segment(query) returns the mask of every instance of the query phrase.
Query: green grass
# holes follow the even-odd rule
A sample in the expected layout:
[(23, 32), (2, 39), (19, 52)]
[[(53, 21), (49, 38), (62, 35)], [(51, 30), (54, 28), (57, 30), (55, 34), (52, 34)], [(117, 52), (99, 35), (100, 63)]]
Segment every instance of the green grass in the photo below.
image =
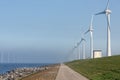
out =
[(68, 66), (76, 71), (81, 74), (85, 76), (91, 80), (120, 80), (120, 56), (111, 56), (113, 57), (109, 57), (94, 59), (80, 60), (78, 60), (66, 63), (67, 66), (68, 64)]

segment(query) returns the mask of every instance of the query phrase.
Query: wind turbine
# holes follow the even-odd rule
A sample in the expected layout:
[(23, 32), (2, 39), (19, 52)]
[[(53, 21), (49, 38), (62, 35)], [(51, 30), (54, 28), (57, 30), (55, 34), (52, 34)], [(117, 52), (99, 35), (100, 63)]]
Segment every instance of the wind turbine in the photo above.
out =
[[(85, 40), (83, 36), (82, 37), (80, 41), (80, 42), (77, 43), (77, 47), (79, 47), (79, 46), (82, 42), (82, 47), (83, 51), (82, 49), (83, 55), (83, 59), (85, 59)], [(79, 57), (80, 55), (80, 50), (79, 52)]]
[(82, 40), (81, 38), (81, 41), (77, 43), (77, 47), (76, 47), (78, 51), (78, 58), (80, 61), (80, 49), (79, 45), (81, 44)]
[(68, 61), (72, 61), (71, 58), (71, 56), (74, 52), (77, 47), (78, 46), (74, 46), (68, 53), (70, 54), (65, 57), (68, 57)]
[(88, 31), (85, 32), (86, 35), (88, 32), (90, 32), (90, 50), (91, 58), (93, 58), (93, 16), (95, 15), (92, 15), (90, 27), (89, 27)]
[(111, 56), (111, 37), (110, 33), (111, 35), (110, 28), (110, 18), (111, 10), (109, 8), (109, 0), (108, 0), (106, 8), (104, 11), (96, 14), (95, 15), (105, 14), (107, 19), (107, 56)]
[(1, 63), (3, 63), (3, 54), (1, 50)]
[(78, 47), (77, 45), (78, 54), (78, 58), (80, 61), (80, 48), (78, 44), (80, 43), (77, 43)]
[(73, 53), (75, 57), (75, 60), (77, 60), (77, 54), (76, 53), (77, 45), (75, 45), (73, 49)]
[(8, 60), (7, 62), (9, 63), (10, 59), (10, 56), (9, 51), (7, 55), (9, 56), (7, 56)]

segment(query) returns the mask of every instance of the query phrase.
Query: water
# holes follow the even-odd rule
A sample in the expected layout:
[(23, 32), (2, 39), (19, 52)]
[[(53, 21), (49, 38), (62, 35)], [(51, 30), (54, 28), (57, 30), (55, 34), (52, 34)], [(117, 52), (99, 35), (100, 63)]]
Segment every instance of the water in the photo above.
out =
[(30, 67), (40, 67), (45, 66), (50, 64), (44, 63), (46, 64), (41, 63), (43, 64), (39, 63), (1, 63), (0, 66), (0, 74), (3, 74), (7, 72), (8, 71), (10, 71), (17, 68)]

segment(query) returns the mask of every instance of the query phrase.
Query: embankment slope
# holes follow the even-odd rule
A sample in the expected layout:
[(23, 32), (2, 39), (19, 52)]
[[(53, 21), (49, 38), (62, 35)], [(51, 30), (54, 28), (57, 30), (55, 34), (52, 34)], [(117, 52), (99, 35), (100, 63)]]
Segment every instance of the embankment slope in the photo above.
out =
[(67, 65), (74, 70), (79, 73), (83, 75), (84, 76), (85, 76), (91, 80), (120, 80), (120, 56), (113, 56), (111, 57), (107, 57), (95, 59), (78, 60), (66, 63), (66, 65)]

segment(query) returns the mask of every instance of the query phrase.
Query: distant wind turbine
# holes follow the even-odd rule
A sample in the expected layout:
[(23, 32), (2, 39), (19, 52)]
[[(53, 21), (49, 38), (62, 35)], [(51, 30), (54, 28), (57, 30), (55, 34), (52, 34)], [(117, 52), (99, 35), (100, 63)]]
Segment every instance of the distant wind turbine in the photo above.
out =
[(8, 57), (7, 55), (8, 59), (8, 64), (10, 60), (10, 56), (8, 51)]
[[(78, 53), (78, 58), (80, 61), (80, 47), (79, 46), (77, 47)], [(79, 44), (78, 42), (77, 45)]]
[(110, 32), (111, 34), (110, 29), (110, 18), (111, 10), (109, 8), (109, 0), (108, 0), (106, 8), (104, 11), (96, 14), (94, 15), (106, 14), (107, 20), (107, 56), (111, 56), (111, 37)]
[(70, 54), (65, 57), (68, 57), (68, 61), (72, 61), (71, 58), (72, 55), (77, 47), (78, 46), (74, 46), (68, 53)]
[(1, 63), (3, 63), (3, 53), (1, 51)]
[(90, 27), (89, 28), (85, 33), (86, 35), (89, 31), (90, 33), (90, 50), (91, 58), (93, 58), (93, 16), (95, 15), (92, 15)]
[[(83, 51), (82, 49), (83, 57), (84, 60), (85, 58), (85, 40), (83, 36), (82, 37), (80, 41), (80, 42), (77, 43), (77, 47), (79, 47), (79, 46), (82, 42), (82, 47)], [(79, 57), (80, 55), (80, 50), (79, 52)]]

